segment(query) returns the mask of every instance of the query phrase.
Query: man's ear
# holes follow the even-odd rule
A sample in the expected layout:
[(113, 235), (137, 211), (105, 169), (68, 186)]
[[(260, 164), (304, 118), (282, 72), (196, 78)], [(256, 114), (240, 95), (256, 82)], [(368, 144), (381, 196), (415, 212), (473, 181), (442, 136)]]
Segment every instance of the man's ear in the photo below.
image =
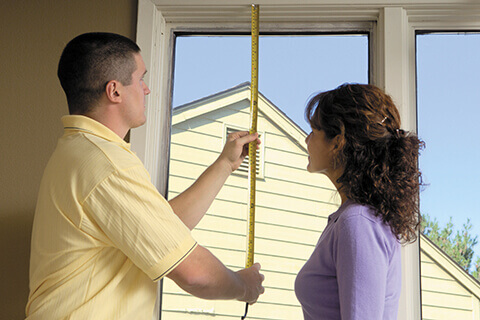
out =
[(120, 96), (121, 85), (118, 81), (114, 80), (112, 80), (107, 83), (105, 91), (107, 98), (113, 103), (120, 103), (122, 100), (121, 94)]

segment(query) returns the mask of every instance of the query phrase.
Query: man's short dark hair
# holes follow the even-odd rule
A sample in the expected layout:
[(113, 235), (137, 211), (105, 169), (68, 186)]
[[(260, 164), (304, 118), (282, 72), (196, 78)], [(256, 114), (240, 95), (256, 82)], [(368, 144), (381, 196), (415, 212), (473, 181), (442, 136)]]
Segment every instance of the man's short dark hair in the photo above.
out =
[(68, 43), (63, 52), (59, 62), (57, 74), (63, 89), (66, 95), (70, 114), (86, 114), (97, 103), (105, 89), (108, 82), (112, 80), (116, 80), (125, 85), (131, 84), (132, 78), (132, 74), (136, 69), (136, 65), (134, 54), (140, 52), (140, 49), (135, 42), (121, 35), (110, 33), (86, 33), (76, 37)]

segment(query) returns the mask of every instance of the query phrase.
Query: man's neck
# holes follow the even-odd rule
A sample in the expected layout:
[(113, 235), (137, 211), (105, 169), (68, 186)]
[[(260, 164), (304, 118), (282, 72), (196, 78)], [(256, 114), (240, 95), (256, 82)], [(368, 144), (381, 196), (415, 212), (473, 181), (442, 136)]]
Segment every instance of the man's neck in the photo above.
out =
[(102, 124), (118, 135), (122, 139), (124, 139), (130, 128), (126, 127), (122, 123), (118, 118), (113, 112), (108, 112), (107, 106), (103, 108), (99, 107), (93, 111), (84, 115)]

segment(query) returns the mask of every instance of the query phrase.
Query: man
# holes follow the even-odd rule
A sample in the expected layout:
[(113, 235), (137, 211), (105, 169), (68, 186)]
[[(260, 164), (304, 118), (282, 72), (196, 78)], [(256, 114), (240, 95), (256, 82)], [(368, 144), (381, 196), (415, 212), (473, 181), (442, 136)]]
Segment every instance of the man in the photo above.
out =
[(168, 202), (155, 189), (143, 165), (123, 139), (129, 130), (145, 123), (145, 96), (151, 92), (143, 80), (146, 70), (138, 45), (123, 36), (106, 33), (88, 33), (76, 37), (64, 49), (58, 66), (58, 76), (67, 97), (70, 115), (62, 118), (65, 130), (45, 170), (39, 193), (33, 228), (30, 273), (30, 293), (26, 309), (27, 319), (152, 319), (156, 295), (156, 281), (167, 275), (187, 292), (204, 299), (233, 299), (253, 303), (264, 290), (258, 264), (236, 272), (229, 270), (206, 249), (196, 243), (190, 233), (203, 216), (230, 173), (239, 167), (246, 154), (246, 146), (253, 141), (259, 142), (257, 134), (249, 135), (245, 132), (230, 135), (220, 156), (189, 189)]

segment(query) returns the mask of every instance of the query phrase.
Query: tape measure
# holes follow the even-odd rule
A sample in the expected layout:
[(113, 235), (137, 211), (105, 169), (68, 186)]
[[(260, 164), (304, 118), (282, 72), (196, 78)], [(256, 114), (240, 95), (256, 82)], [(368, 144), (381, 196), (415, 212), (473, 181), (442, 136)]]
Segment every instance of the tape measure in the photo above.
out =
[[(249, 133), (251, 134), (257, 132), (258, 110), (258, 62), (259, 16), (259, 5), (252, 5), (251, 39), (251, 88), (250, 111), (250, 126)], [(249, 169), (248, 173), (249, 185), (249, 209), (248, 224), (247, 251), (246, 266), (247, 268), (253, 265), (254, 248), (255, 214), (256, 171), (257, 165), (256, 159), (257, 145), (256, 141), (249, 144)]]
[[(259, 6), (252, 4), (251, 13), (251, 88), (250, 111), (250, 126), (249, 133), (251, 134), (257, 132), (258, 108), (258, 50), (259, 28)], [(256, 154), (257, 144), (256, 141), (249, 143), (249, 169), (248, 173), (249, 187), (249, 214), (247, 223), (248, 227), (247, 244), (246, 269), (253, 265), (254, 257), (255, 216), (255, 209), (256, 177), (256, 170), (257, 166), (256, 159)], [(244, 316), (241, 318), (242, 320), (246, 318), (248, 311), (248, 304), (247, 302)]]

